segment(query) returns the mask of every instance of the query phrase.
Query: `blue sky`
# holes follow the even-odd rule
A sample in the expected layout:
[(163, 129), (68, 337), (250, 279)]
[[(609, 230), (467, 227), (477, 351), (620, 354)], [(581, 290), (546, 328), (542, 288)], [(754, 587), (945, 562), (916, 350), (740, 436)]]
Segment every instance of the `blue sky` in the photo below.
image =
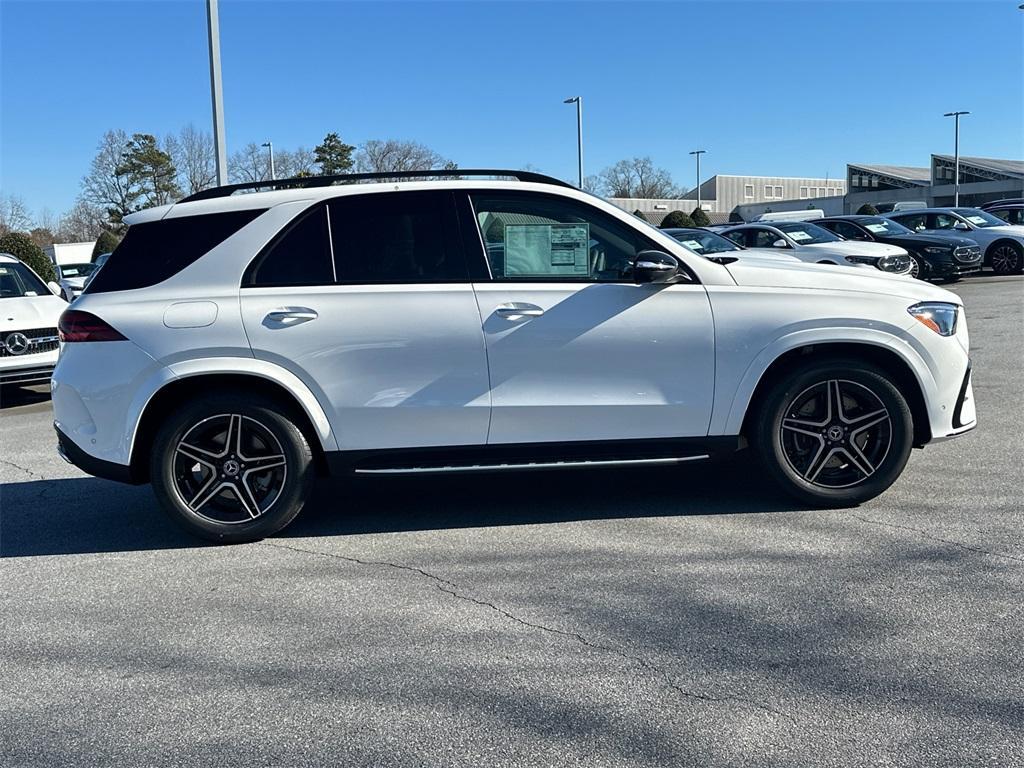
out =
[[(623, 157), (648, 155), (688, 187), (694, 185), (691, 149), (703, 147), (702, 176), (718, 173), (843, 177), (847, 161), (926, 166), (930, 152), (952, 152), (952, 124), (941, 113), (963, 108), (962, 154), (1024, 159), (1024, 15), (1017, 0), (930, 2), (534, 2), (263, 2), (221, 0), (220, 17), (228, 151), (271, 138), (276, 147), (315, 146), (329, 130), (355, 145), (372, 138), (414, 139), (467, 166), (534, 167), (572, 180), (575, 176), (575, 111), (563, 98), (584, 95), (586, 173), (594, 173)], [(108, 129), (165, 134), (186, 125), (210, 126), (210, 104), (204, 0), (168, 2), (64, 2), (0, 0), (0, 189), (22, 197), (35, 212), (46, 206), (57, 214), (72, 205), (101, 134)]]

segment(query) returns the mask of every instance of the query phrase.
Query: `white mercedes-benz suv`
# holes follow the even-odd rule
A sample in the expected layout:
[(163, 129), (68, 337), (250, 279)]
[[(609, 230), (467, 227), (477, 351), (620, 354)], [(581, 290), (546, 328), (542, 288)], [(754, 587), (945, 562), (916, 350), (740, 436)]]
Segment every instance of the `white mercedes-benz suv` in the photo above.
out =
[(60, 454), (92, 475), (136, 483), (151, 482), (166, 511), (194, 533), (216, 541), (243, 542), (276, 533), (299, 513), (317, 475), (481, 472), (582, 466), (673, 465), (721, 456), (750, 444), (776, 482), (810, 506), (847, 506), (870, 499), (890, 486), (904, 469), (911, 448), (966, 432), (975, 425), (966, 321), (959, 297), (940, 288), (873, 270), (838, 271), (827, 266), (702, 258), (676, 240), (600, 199), (548, 177), (514, 171), (444, 171), (277, 181), (270, 191), (241, 192), (270, 184), (225, 186), (128, 217), (127, 235), (59, 323), (63, 349), (52, 382)]

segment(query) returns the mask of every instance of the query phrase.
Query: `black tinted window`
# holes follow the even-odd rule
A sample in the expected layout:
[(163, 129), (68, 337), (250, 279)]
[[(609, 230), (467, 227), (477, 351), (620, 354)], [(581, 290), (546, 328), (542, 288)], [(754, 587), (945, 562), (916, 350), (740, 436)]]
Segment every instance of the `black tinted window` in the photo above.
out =
[(243, 278), (242, 285), (247, 287), (268, 286), (320, 285), (333, 283), (334, 277), (331, 262), (325, 205), (317, 205), (313, 209), (302, 213), (288, 225), (278, 235), (253, 261)]
[(390, 193), (338, 198), (328, 203), (336, 273), (338, 283), (380, 284), (466, 282), (468, 275), (455, 230), (452, 196), (445, 192)]
[(93, 293), (135, 289), (155, 285), (175, 275), (263, 213), (265, 209), (258, 209), (172, 218), (132, 225), (121, 242), (110, 255), (102, 269), (96, 272), (84, 293)]

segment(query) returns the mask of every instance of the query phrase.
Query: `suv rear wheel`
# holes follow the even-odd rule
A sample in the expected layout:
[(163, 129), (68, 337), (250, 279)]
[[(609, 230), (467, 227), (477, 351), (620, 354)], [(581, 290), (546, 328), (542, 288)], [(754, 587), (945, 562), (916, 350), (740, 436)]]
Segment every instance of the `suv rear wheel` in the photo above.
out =
[(216, 395), (205, 397), (174, 412), (156, 435), (151, 461), (151, 480), (158, 499), (173, 519), (195, 535), (217, 542), (232, 543), (257, 540), (280, 531), (297, 516), (312, 488), (315, 473), (311, 448), (292, 418), (272, 401), (254, 397)]
[(788, 374), (773, 385), (762, 402), (755, 424), (754, 445), (767, 472), (787, 493), (816, 506), (852, 506), (881, 494), (898, 478), (906, 464), (913, 444), (913, 420), (908, 404), (890, 378), (881, 370), (855, 360), (836, 360), (813, 363)]

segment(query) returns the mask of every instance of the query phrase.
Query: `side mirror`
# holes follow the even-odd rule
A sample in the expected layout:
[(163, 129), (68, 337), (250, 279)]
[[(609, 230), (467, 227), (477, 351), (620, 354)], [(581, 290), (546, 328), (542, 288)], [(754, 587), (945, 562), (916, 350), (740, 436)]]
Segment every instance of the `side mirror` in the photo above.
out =
[(678, 261), (670, 255), (661, 251), (653, 250), (645, 250), (638, 253), (634, 265), (634, 279), (637, 284), (654, 283), (667, 283), (672, 281), (681, 274)]
[(785, 239), (780, 238), (772, 243), (772, 248), (787, 248), (788, 244)]
[(63, 296), (63, 292), (60, 285), (53, 281), (47, 282), (47, 286), (52, 293), (57, 296)]
[(970, 231), (968, 224), (962, 221), (957, 221), (953, 226), (953, 230), (964, 231)]

